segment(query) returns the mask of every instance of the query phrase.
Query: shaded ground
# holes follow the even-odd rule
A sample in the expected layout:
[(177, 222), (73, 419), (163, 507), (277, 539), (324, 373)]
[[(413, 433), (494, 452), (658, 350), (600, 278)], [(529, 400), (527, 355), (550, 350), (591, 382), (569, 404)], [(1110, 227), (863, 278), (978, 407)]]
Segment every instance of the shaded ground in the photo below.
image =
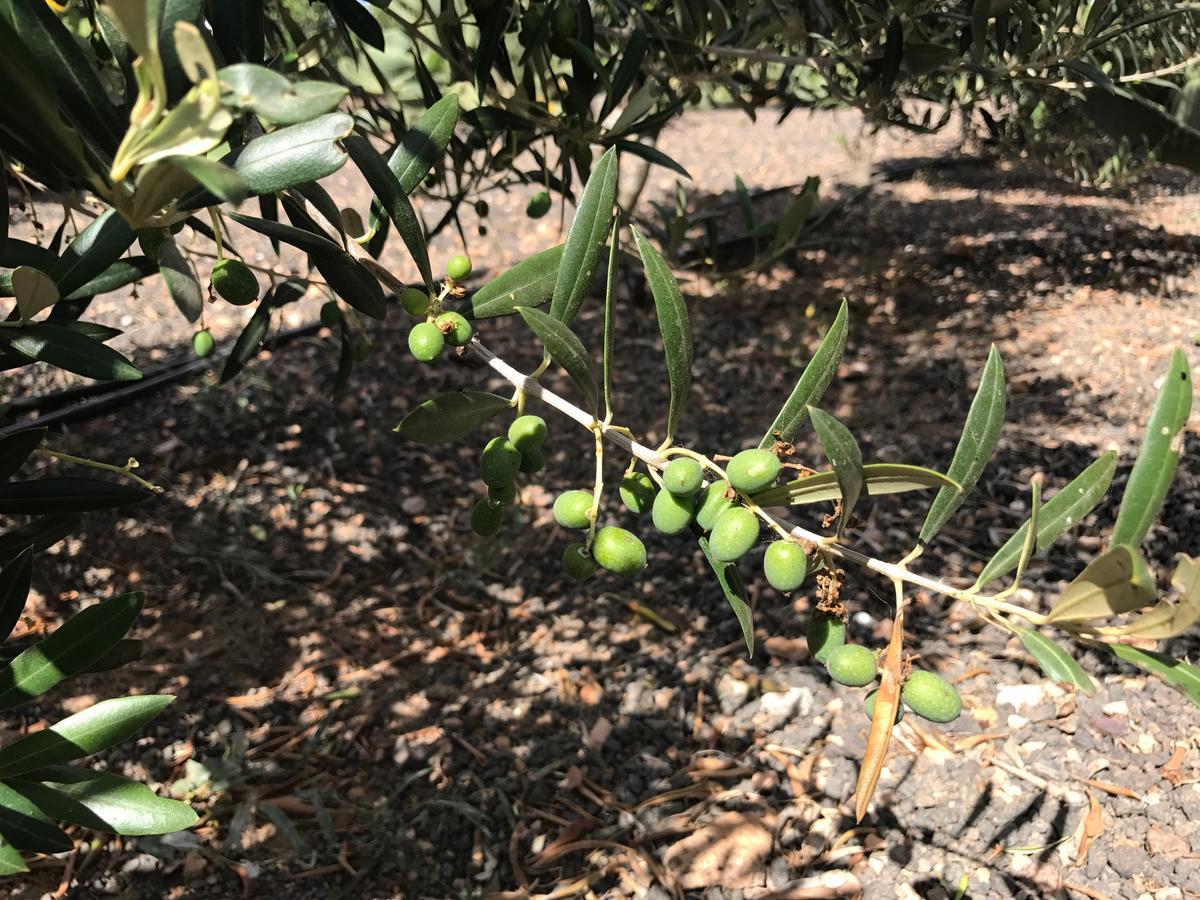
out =
[[(375, 350), (342, 400), (327, 398), (337, 352), (324, 335), (293, 342), (229, 387), (204, 378), (59, 435), (55, 445), (117, 460), (133, 454), (169, 495), (126, 516), (91, 516), (84, 533), (41, 558), (33, 628), (56, 621), (86, 597), (147, 590), (146, 659), (115, 676), (119, 687), (179, 695), (144, 740), (111, 756), (113, 769), (149, 776), (209, 813), (193, 835), (104, 845), (77, 865), (72, 897), (312, 897), (621, 896), (952, 898), (1004, 898), (1052, 896), (1062, 886), (1080, 896), (1179, 898), (1200, 893), (1200, 713), (1169, 688), (1085, 655), (1104, 683), (1092, 699), (1045, 685), (1021, 648), (962, 609), (922, 595), (910, 623), (925, 663), (960, 681), (968, 712), (947, 729), (901, 724), (871, 814), (855, 828), (848, 803), (867, 731), (859, 691), (834, 686), (802, 649), (809, 590), (778, 597), (747, 560), (760, 648), (746, 660), (737, 625), (690, 543), (649, 535), (650, 567), (643, 579), (567, 583), (558, 571), (566, 536), (549, 516), (553, 496), (592, 479), (583, 432), (553, 419), (547, 470), (528, 479), (502, 539), (477, 540), (467, 528), (483, 434), (437, 452), (399, 441), (390, 429), (416, 403), (443, 388), (480, 385), (480, 373), (450, 363), (420, 368), (404, 352), (406, 325), (397, 317), (370, 331)], [(858, 433), (866, 458), (945, 466), (990, 343), (1003, 350), (1010, 384), (1009, 421), (988, 479), (920, 565), (954, 579), (976, 569), (1025, 514), (1024, 492), (1034, 471), (1056, 488), (1110, 445), (1123, 451), (1117, 495), (1168, 351), (1199, 334), (1195, 186), (1168, 175), (1128, 196), (1091, 195), (1007, 164), (965, 164), (878, 186), (785, 266), (761, 277), (689, 284), (698, 357), (684, 443), (718, 453), (757, 439), (845, 295), (854, 317), (846, 358), (824, 404)], [(832, 195), (861, 183), (874, 164), (947, 151), (948, 139), (862, 138), (852, 116), (792, 117), (779, 129), (716, 113), (683, 121), (665, 143), (710, 194), (730, 189), (736, 163), (748, 184), (773, 188), (819, 172)], [(621, 306), (617, 415), (653, 444), (662, 434), (665, 399), (655, 325), (647, 301), (635, 293)], [(490, 235), (471, 249), (478, 266), (499, 265), (556, 240), (553, 223), (528, 224), (519, 197), (494, 202)], [(1196, 547), (1197, 474), (1186, 461), (1147, 551), (1158, 564)], [(864, 509), (863, 546), (896, 557), (910, 546), (926, 507), (887, 499)], [(1098, 545), (1115, 509), (1111, 500), (1030, 574), (1047, 599)], [(888, 628), (887, 586), (851, 571), (846, 593), (856, 639), (881, 647)], [(125, 344), (142, 360), (186, 339), (187, 331), (153, 290), (141, 299), (163, 313)], [(486, 343), (517, 366), (533, 367), (537, 348), (508, 322), (487, 327)], [(47, 859), (11, 896), (32, 897), (59, 884), (65, 861)], [(1100, 831), (1080, 863), (1076, 834), (1095, 800)], [(599, 309), (589, 303), (580, 330), (595, 347)], [(631, 612), (633, 600), (656, 611), (671, 631)], [(224, 334), (237, 319), (215, 306), (210, 325)], [(801, 444), (801, 457), (822, 463), (818, 447)], [(84, 683), (97, 699), (112, 677)], [(119, 322), (121, 298), (99, 313)], [(1197, 653), (1194, 637), (1168, 649)], [(674, 183), (654, 175), (652, 193)]]

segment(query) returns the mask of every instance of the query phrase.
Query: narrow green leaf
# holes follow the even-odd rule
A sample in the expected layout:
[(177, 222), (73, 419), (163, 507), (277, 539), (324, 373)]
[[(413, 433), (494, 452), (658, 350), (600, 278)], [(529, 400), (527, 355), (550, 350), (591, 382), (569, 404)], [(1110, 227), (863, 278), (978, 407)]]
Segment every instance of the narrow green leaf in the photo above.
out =
[(840, 493), (842, 507), (836, 534), (841, 535), (861, 494), (865, 479), (864, 469), (860, 450), (850, 431), (831, 415), (816, 407), (810, 406), (808, 412), (815, 432), (835, 472)]
[(343, 141), (343, 145), (367, 181), (379, 203), (386, 212), (405, 244), (429, 290), (434, 290), (434, 283), (423, 228), (399, 181), (380, 155), (375, 151), (368, 140), (360, 135), (352, 134)]
[[(221, 201), (236, 204), (241, 203), (250, 192), (249, 186), (240, 174), (226, 164), (199, 156), (180, 155), (167, 157), (164, 161), (183, 169), (205, 190)], [(181, 205), (187, 206), (182, 200)]]
[(611, 147), (601, 158), (587, 181), (566, 241), (552, 296), (550, 315), (564, 325), (570, 325), (576, 315), (597, 268), (600, 247), (612, 218), (617, 186), (617, 151)]
[(32, 564), (33, 548), (26, 548), (21, 554), (5, 565), (0, 573), (0, 645), (10, 637), (25, 607), (31, 585), (33, 568)]
[(791, 394), (760, 441), (760, 448), (770, 448), (776, 440), (786, 443), (790, 443), (807, 416), (807, 408), (817, 403), (834, 377), (845, 348), (847, 328), (848, 306), (844, 300), (833, 322), (814, 355), (801, 375)]
[(693, 346), (688, 311), (677, 282), (665, 260), (655, 247), (648, 242), (637, 228), (632, 228), (633, 233), (655, 304), (660, 333), (662, 337), (670, 387), (670, 397), (667, 422), (667, 443), (671, 442), (684, 409), (691, 381), (693, 358)]
[(74, 766), (54, 766), (34, 772), (29, 779), (14, 779), (7, 784), (31, 801), (50, 818), (109, 833), (131, 836), (165, 834), (190, 828), (199, 818), (187, 803), (159, 797), (146, 785), (121, 777)]
[(394, 430), (406, 439), (421, 443), (433, 444), (454, 441), (513, 407), (509, 399), (492, 393), (473, 391), (457, 391), (443, 394), (421, 404), (404, 418)]
[(43, 730), (26, 736), (0, 749), (0, 778), (6, 779), (38, 769), (56, 765), (98, 752), (133, 737), (175, 698), (163, 695), (147, 695), (119, 698), (102, 701)]
[[(906, 464), (874, 463), (863, 465), (864, 491), (869, 497), (941, 487), (958, 488), (958, 484), (943, 474), (930, 469)], [(758, 506), (766, 507), (810, 504), (841, 499), (841, 489), (837, 482), (837, 472), (829, 471), (807, 476), (751, 495)]]
[(0, 481), (6, 481), (14, 475), (34, 451), (42, 444), (48, 431), (45, 427), (21, 430), (0, 439)]
[(476, 320), (513, 314), (519, 306), (534, 307), (542, 304), (551, 297), (564, 248), (561, 244), (546, 250), (542, 251), (524, 260), (489, 282), (469, 297), (464, 313)]
[(1200, 707), (1200, 667), (1152, 651), (1142, 650), (1126, 644), (1116, 644), (1098, 643), (1094, 645), (1101, 647), (1121, 659), (1159, 677), (1169, 685), (1179, 688), (1194, 705)]
[(11, 560), (31, 546), (35, 552), (45, 549), (57, 543), (73, 531), (79, 524), (80, 516), (76, 514), (41, 516), (25, 525), (8, 531), (0, 536), (0, 562)]
[(453, 133), (459, 112), (459, 102), (456, 95), (448, 94), (429, 107), (405, 134), (388, 161), (388, 166), (396, 176), (405, 195), (411, 195), (442, 155)]
[(260, 303), (238, 337), (224, 364), (220, 379), (222, 384), (236, 377), (257, 354), (270, 326), (271, 308), (267, 303)]
[(740, 625), (749, 656), (753, 655), (755, 641), (752, 614), (748, 601), (748, 592), (736, 563), (726, 563), (715, 560), (711, 554), (707, 537), (699, 535), (698, 542), (709, 564), (716, 576), (726, 599), (733, 611)]
[(1125, 544), (1136, 547), (1141, 544), (1162, 505), (1171, 482), (1182, 450), (1184, 430), (1191, 412), (1193, 389), (1188, 361), (1182, 350), (1176, 349), (1170, 359), (1165, 379), (1148, 422), (1143, 442), (1126, 487), (1110, 541), (1112, 545)]
[(114, 209), (109, 209), (92, 222), (67, 246), (58, 262), (48, 273), (57, 283), (61, 295), (68, 296), (81, 286), (111, 267), (134, 242), (135, 233)]
[(304, 182), (319, 180), (338, 171), (345, 162), (347, 156), (336, 143), (351, 133), (354, 124), (351, 116), (342, 112), (333, 112), (304, 123), (280, 129), (252, 140), (233, 157), (222, 160), (234, 168), (254, 194), (274, 193)]
[[(1115, 472), (1116, 454), (1111, 450), (1093, 462), (1071, 482), (1057, 493), (1042, 507), (1037, 526), (1036, 554), (1043, 552), (1065, 532), (1076, 525), (1091, 512), (1106, 493)], [(1029, 530), (1028, 520), (1011, 536), (986, 565), (973, 586), (977, 590), (1015, 569)]]
[(688, 179), (692, 177), (686, 168), (673, 158), (652, 144), (623, 139), (617, 139), (612, 146), (620, 152), (636, 156), (654, 165), (658, 165), (673, 171)]
[(1047, 616), (1047, 622), (1082, 621), (1130, 612), (1145, 606), (1156, 597), (1156, 587), (1144, 561), (1136, 550), (1124, 544), (1111, 547), (1091, 562), (1066, 588)]
[(593, 416), (598, 415), (600, 402), (598, 384), (593, 365), (584, 346), (568, 326), (536, 308), (519, 307), (518, 311), (526, 323), (539, 339), (552, 359), (564, 369), (582, 393)]
[(22, 651), (7, 668), (0, 670), (0, 709), (8, 709), (46, 692), (66, 678), (86, 670), (115, 646), (131, 627), (142, 607), (144, 594), (130, 593), (113, 598), (82, 610), (53, 632), (45, 640)]
[(1055, 681), (1075, 685), (1086, 694), (1093, 695), (1096, 691), (1096, 685), (1065, 648), (1035, 630), (1024, 628), (1017, 631), (1023, 645), (1037, 663), (1043, 674)]
[(127, 483), (72, 476), (64, 476), (0, 483), (0, 514), (47, 514), (72, 513), (114, 508), (140, 502), (153, 495), (141, 488)]
[(201, 287), (190, 265), (181, 253), (172, 237), (165, 240), (159, 250), (159, 258), (160, 270), (169, 295), (179, 311), (190, 324), (198, 321), (203, 311), (203, 297)]
[(1041, 508), (1041, 487), (1042, 479), (1040, 475), (1036, 475), (1033, 479), (1031, 485), (1031, 500), (1029, 526), (1025, 539), (1021, 546), (1019, 553), (1014, 583), (1019, 585), (1023, 576), (1025, 569), (1036, 549), (1036, 541), (1038, 533)]
[(110, 292), (140, 281), (159, 270), (157, 263), (144, 256), (134, 256), (121, 259), (64, 298), (66, 300), (79, 300)]
[(0, 877), (28, 872), (28, 868), (18, 850), (12, 844), (0, 837)]
[(66, 852), (73, 848), (74, 842), (29, 800), (6, 784), (0, 783), (0, 833), (9, 844), (18, 849), (37, 852), (50, 853)]
[(116, 351), (71, 329), (49, 323), (41, 322), (14, 329), (0, 329), (0, 343), (5, 343), (20, 355), (32, 361), (41, 361), (73, 373), (98, 380), (139, 380), (143, 375), (130, 361)]
[(228, 217), (254, 231), (297, 248), (311, 255), (316, 259), (326, 258), (339, 260), (346, 255), (345, 251), (330, 239), (314, 232), (282, 223), (227, 211)]
[(921, 530), (919, 540), (920, 545), (927, 544), (951, 517), (975, 485), (993, 450), (1003, 424), (1005, 408), (1005, 388), (1003, 363), (997, 348), (992, 346), (979, 385), (969, 410), (962, 434), (947, 472), (948, 476), (962, 485), (962, 490), (956, 492), (943, 489), (934, 499)]
[(250, 63), (238, 63), (220, 69), (217, 74), (223, 90), (222, 99), (226, 104), (253, 111), (262, 117), (280, 125), (298, 124), (332, 111), (348, 93), (347, 87), (327, 82), (304, 80), (293, 82), (278, 72)]
[(613, 411), (612, 394), (612, 370), (613, 366), (615, 330), (614, 314), (616, 298), (616, 284), (619, 265), (621, 224), (619, 217), (614, 217), (609, 239), (609, 253), (605, 287), (602, 347), (602, 388), (605, 416), (610, 417)]

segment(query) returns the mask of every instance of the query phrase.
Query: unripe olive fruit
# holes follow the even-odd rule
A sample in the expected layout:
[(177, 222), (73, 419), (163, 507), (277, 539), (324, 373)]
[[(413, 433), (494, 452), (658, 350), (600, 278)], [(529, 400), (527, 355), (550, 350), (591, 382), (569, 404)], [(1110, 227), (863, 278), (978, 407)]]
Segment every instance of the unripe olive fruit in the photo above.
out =
[(539, 449), (548, 437), (548, 428), (544, 419), (536, 415), (522, 415), (513, 421), (508, 430), (508, 439), (520, 450)]
[(778, 540), (769, 545), (764, 556), (764, 570), (768, 583), (778, 591), (787, 592), (797, 589), (804, 581), (807, 574), (807, 557), (803, 549), (796, 543), (785, 540)]
[(459, 254), (451, 257), (447, 264), (447, 275), (451, 280), (460, 281), (465, 279), (471, 274), (472, 266), (470, 259), (465, 255)]
[(539, 191), (530, 198), (527, 204), (526, 213), (529, 218), (536, 219), (541, 218), (549, 212), (552, 206), (552, 200), (550, 194), (545, 191)]
[(411, 353), (418, 360), (424, 362), (431, 362), (437, 359), (445, 346), (445, 339), (441, 331), (433, 323), (421, 322), (414, 326), (408, 335), (408, 345)]
[(474, 332), (473, 327), (467, 319), (457, 312), (444, 312), (435, 319), (435, 324), (442, 332), (447, 343), (453, 346), (463, 346), (469, 342)]
[(538, 448), (531, 448), (519, 451), (521, 457), (519, 467), (520, 472), (526, 474), (533, 474), (542, 470), (545, 466), (545, 458), (543, 452)]
[(160, 228), (144, 228), (137, 231), (138, 242), (144, 254), (151, 260), (158, 260), (160, 249), (166, 241), (168, 233), (166, 229)]
[(698, 503), (696, 515), (696, 521), (704, 531), (708, 532), (712, 530), (718, 517), (733, 505), (733, 498), (727, 496), (730, 485), (726, 482), (715, 482), (706, 486), (700, 496)]
[[(878, 689), (874, 689), (868, 693), (864, 701), (864, 710), (869, 718), (873, 719)], [(905, 708), (902, 702), (897, 708), (895, 723), (900, 721), (904, 718)]]
[(779, 473), (781, 466), (779, 458), (769, 451), (762, 449), (747, 449), (735, 455), (726, 468), (730, 482), (737, 490), (750, 493), (760, 490), (773, 484)]
[(489, 214), (490, 208), (487, 201), (480, 199), (475, 202), (474, 207), (476, 214), (481, 218), (485, 217)]
[(619, 495), (625, 507), (635, 514), (641, 514), (651, 508), (656, 494), (654, 484), (650, 476), (642, 472), (626, 474), (622, 479), (619, 489)]
[(334, 328), (343, 320), (344, 315), (338, 304), (331, 300), (326, 302), (321, 306), (319, 314), (321, 323), (327, 327)]
[(193, 349), (196, 356), (202, 358), (209, 356), (213, 352), (214, 346), (214, 340), (210, 332), (206, 328), (195, 333), (193, 337)]
[(825, 663), (831, 652), (846, 643), (846, 624), (839, 618), (816, 611), (810, 619), (807, 628), (806, 638), (809, 650), (817, 661)]
[(481, 454), (481, 474), (484, 481), (489, 487), (511, 484), (520, 467), (521, 454), (506, 437), (498, 436), (489, 441)]
[(677, 535), (687, 529), (692, 519), (695, 503), (695, 495), (677, 496), (664, 489), (656, 495), (652, 507), (652, 521), (655, 528), (664, 535)]
[(235, 259), (226, 258), (216, 261), (211, 276), (212, 289), (225, 300), (236, 305), (247, 305), (259, 296), (259, 285), (252, 271), (243, 263)]
[(472, 511), (470, 523), (472, 531), (479, 536), (491, 536), (499, 532), (503, 523), (503, 512), (500, 506), (491, 504), (485, 499), (481, 499), (475, 505)]
[(663, 471), (663, 484), (666, 490), (678, 495), (685, 495), (694, 493), (700, 488), (703, 478), (703, 472), (699, 463), (695, 460), (688, 457), (678, 457), (668, 462)]
[(759, 533), (759, 521), (753, 512), (738, 504), (727, 509), (718, 516), (712, 530), (709, 540), (710, 552), (715, 559), (722, 562), (732, 562), (744, 555), (757, 541)]
[(414, 316), (425, 317), (428, 313), (430, 305), (430, 298), (427, 292), (419, 289), (410, 287), (403, 292), (400, 298), (401, 304), (405, 311)]
[(599, 565), (612, 572), (619, 574), (630, 574), (646, 567), (646, 550), (640, 539), (625, 529), (613, 526), (605, 526), (598, 531), (592, 548), (594, 558)]
[(597, 563), (587, 552), (582, 543), (576, 543), (568, 546), (564, 551), (562, 559), (562, 566), (565, 573), (574, 580), (579, 581), (585, 580), (593, 575), (597, 568)]
[(902, 689), (902, 698), (905, 704), (918, 715), (933, 722), (944, 724), (952, 721), (958, 717), (962, 708), (961, 698), (956, 688), (943, 678), (931, 672), (920, 670), (914, 670), (905, 682)]
[(591, 492), (583, 490), (569, 490), (559, 495), (554, 502), (553, 509), (555, 520), (565, 528), (580, 529), (588, 528), (591, 521), (589, 515), (593, 502), (593, 496)]
[(552, 9), (551, 29), (554, 36), (565, 41), (575, 37), (577, 20), (575, 10), (568, 2), (560, 2)]
[(876, 654), (865, 646), (854, 644), (843, 644), (830, 652), (826, 660), (826, 667), (832, 680), (847, 686), (860, 687), (870, 683), (877, 677), (877, 661)]
[(507, 484), (488, 487), (488, 498), (493, 504), (508, 505), (515, 501), (517, 494), (517, 489), (514, 483)]

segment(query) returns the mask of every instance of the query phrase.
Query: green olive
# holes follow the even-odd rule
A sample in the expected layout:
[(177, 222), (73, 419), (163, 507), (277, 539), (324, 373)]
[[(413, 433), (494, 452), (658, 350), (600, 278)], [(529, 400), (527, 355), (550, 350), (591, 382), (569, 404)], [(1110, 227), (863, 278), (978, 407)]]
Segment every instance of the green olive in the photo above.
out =
[(707, 532), (711, 531), (718, 517), (733, 505), (733, 499), (727, 495), (730, 488), (728, 482), (715, 482), (706, 486), (700, 496), (697, 506), (696, 521), (703, 530)]
[(488, 498), (493, 504), (504, 505), (508, 505), (513, 503), (517, 496), (517, 487), (512, 483), (501, 485), (488, 487)]
[(731, 562), (740, 558), (756, 543), (759, 533), (759, 520), (751, 511), (738, 504), (727, 509), (719, 515), (713, 527), (709, 541), (710, 552), (715, 559), (722, 562)]
[(545, 458), (543, 452), (537, 448), (530, 448), (528, 449), (519, 451), (521, 456), (519, 471), (525, 474), (533, 474), (542, 470), (545, 466)]
[(408, 345), (411, 353), (418, 360), (424, 362), (431, 362), (437, 359), (444, 348), (445, 342), (444, 336), (437, 326), (428, 322), (422, 322), (415, 325), (411, 330), (408, 337)]
[(902, 698), (905, 704), (918, 715), (933, 722), (944, 724), (951, 722), (958, 717), (962, 709), (961, 697), (955, 687), (939, 676), (931, 672), (916, 669), (909, 675), (902, 689)]
[(593, 575), (597, 568), (597, 563), (588, 553), (582, 543), (576, 543), (568, 546), (564, 551), (562, 559), (562, 566), (565, 573), (574, 580), (579, 581), (585, 580)]
[(877, 677), (877, 658), (875, 653), (865, 646), (854, 644), (843, 644), (830, 652), (826, 661), (826, 667), (831, 678), (835, 681), (846, 686), (861, 687), (872, 682)]
[(653, 502), (652, 509), (652, 522), (657, 530), (666, 535), (677, 535), (686, 530), (693, 517), (695, 502), (694, 495), (677, 496), (665, 490), (658, 493)]
[(451, 280), (458, 281), (464, 280), (471, 274), (472, 266), (470, 259), (465, 255), (459, 254), (451, 257), (447, 264), (447, 275)]
[(414, 316), (423, 318), (428, 314), (431, 302), (430, 296), (426, 291), (410, 287), (403, 292), (400, 298), (401, 304), (405, 311)]
[(154, 261), (159, 260), (159, 253), (168, 236), (168, 230), (161, 228), (144, 228), (137, 231), (138, 242), (145, 256)]
[(511, 484), (519, 470), (521, 459), (521, 454), (506, 437), (498, 436), (489, 441), (481, 454), (481, 473), (484, 481), (490, 488)]
[(639, 515), (652, 507), (656, 493), (654, 483), (647, 473), (637, 472), (624, 475), (619, 488), (619, 495), (626, 508)]
[(590, 491), (580, 490), (569, 490), (559, 495), (554, 502), (553, 509), (555, 520), (564, 527), (574, 529), (581, 529), (588, 528), (591, 522), (590, 513), (593, 503), (593, 495)]
[(534, 449), (539, 449), (548, 437), (548, 428), (545, 421), (541, 416), (527, 414), (517, 417), (510, 426), (508, 432), (508, 438), (519, 450)]
[(817, 661), (824, 663), (833, 650), (845, 644), (846, 638), (846, 625), (841, 619), (818, 611), (813, 614), (808, 624), (806, 637), (809, 650)]
[(697, 461), (688, 457), (676, 457), (666, 464), (663, 470), (662, 478), (665, 489), (676, 495), (694, 494), (700, 487), (703, 479), (703, 470)]
[(213, 290), (225, 300), (236, 305), (245, 305), (254, 301), (259, 296), (259, 285), (252, 271), (242, 262), (229, 258), (224, 258), (217, 261), (212, 271), (211, 282)]
[(195, 333), (193, 337), (193, 349), (196, 356), (202, 358), (209, 356), (214, 351), (214, 340), (211, 334), (206, 328)]
[(499, 532), (503, 523), (503, 514), (502, 507), (490, 503), (485, 499), (481, 499), (475, 505), (472, 511), (470, 524), (473, 532), (481, 536), (492, 536)]
[[(873, 719), (878, 688), (869, 692), (864, 701), (864, 710), (869, 718)], [(895, 723), (900, 721), (904, 718), (905, 708), (902, 702), (897, 708), (897, 712), (895, 718)]]
[(470, 341), (474, 333), (473, 326), (465, 317), (456, 312), (444, 312), (435, 319), (435, 325), (442, 331), (446, 342), (452, 346), (463, 346)]
[(344, 315), (336, 301), (331, 300), (324, 303), (320, 308), (319, 317), (322, 324), (330, 328), (335, 328), (342, 322)]
[(799, 587), (805, 580), (807, 573), (807, 557), (803, 549), (795, 542), (784, 540), (778, 540), (769, 545), (764, 556), (764, 570), (768, 583), (778, 591), (789, 592)]
[(527, 203), (526, 214), (529, 218), (538, 219), (546, 215), (552, 207), (552, 200), (550, 194), (545, 191), (540, 191), (532, 196)]
[(751, 493), (761, 490), (773, 484), (779, 473), (781, 466), (779, 458), (769, 451), (762, 449), (747, 449), (735, 455), (726, 468), (726, 472), (733, 487), (740, 491)]
[(645, 548), (640, 539), (625, 529), (613, 526), (605, 526), (598, 531), (593, 546), (593, 555), (597, 563), (606, 569), (617, 574), (630, 574), (645, 568), (647, 559)]

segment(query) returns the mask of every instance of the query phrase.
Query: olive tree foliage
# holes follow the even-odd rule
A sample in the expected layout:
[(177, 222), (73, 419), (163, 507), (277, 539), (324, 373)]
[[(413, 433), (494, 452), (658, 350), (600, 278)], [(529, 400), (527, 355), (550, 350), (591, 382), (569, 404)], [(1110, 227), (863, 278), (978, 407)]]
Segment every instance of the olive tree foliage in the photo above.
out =
[[(224, 380), (251, 364), (279, 309), (314, 287), (328, 296), (321, 316), (334, 338), (340, 388), (365, 349), (371, 321), (404, 313), (417, 317), (408, 342), (415, 358), (432, 364), (450, 347), (513, 384), (507, 397), (464, 385), (415, 407), (397, 427), (401, 439), (448, 442), (515, 412), (507, 431), (488, 440), (481, 462), (487, 488), (470, 521), (481, 537), (500, 531), (520, 474), (539, 471), (547, 422), (526, 408), (536, 403), (577, 422), (596, 456), (595, 482), (556, 501), (558, 523), (581, 534), (564, 552), (564, 569), (574, 578), (636, 574), (647, 561), (639, 536), (616, 522), (647, 512), (655, 529), (699, 544), (752, 649), (755, 629), (739, 562), (766, 532), (765, 578), (784, 593), (816, 576), (818, 604), (808, 631), (814, 655), (838, 681), (868, 687), (873, 727), (858, 786), (858, 815), (866, 811), (894, 723), (906, 707), (937, 722), (951, 721), (962, 706), (955, 691), (932, 672), (913, 670), (902, 645), (907, 594), (914, 586), (972, 606), (987, 622), (1016, 636), (1049, 678), (1094, 690), (1070, 648), (1091, 646), (1159, 676), (1200, 705), (1200, 668), (1146, 647), (1190, 628), (1200, 615), (1197, 561), (1182, 555), (1172, 573), (1153, 573), (1140, 552), (1173, 477), (1192, 400), (1191, 371), (1181, 351), (1172, 356), (1108, 544), (1041, 613), (1020, 585), (1028, 561), (1081, 522), (1108, 491), (1117, 460), (1107, 453), (1049, 498), (1033, 479), (1029, 515), (971, 585), (919, 570), (920, 557), (979, 481), (1005, 418), (1003, 364), (995, 351), (984, 369), (957, 449), (943, 472), (890, 461), (864, 461), (854, 436), (819, 404), (841, 361), (850, 319), (844, 306), (779, 410), (761, 409), (760, 436), (751, 448), (683, 448), (672, 439), (686, 410), (694, 350), (687, 308), (670, 263), (692, 227), (709, 227), (681, 203), (640, 222), (616, 197), (621, 164), (685, 170), (655, 144), (660, 131), (688, 105), (736, 106), (750, 115), (784, 116), (804, 108), (856, 106), (877, 124), (932, 131), (958, 120), (1091, 179), (1113, 178), (1155, 161), (1200, 168), (1197, 86), (1190, 78), (1198, 9), (1186, 4), (1003, 0), (964, 2), (598, 2), (251, 0), (0, 0), (0, 149), (9, 198), (34, 217), (33, 200), (61, 202), (67, 221), (54, 235), (17, 236), (15, 215), (0, 218), (0, 295), (9, 307), (0, 331), (0, 360), (8, 370), (39, 364), (95, 380), (136, 381), (143, 373), (107, 342), (120, 332), (87, 318), (94, 297), (159, 278), (187, 321), (200, 324), (206, 300), (255, 306), (242, 334), (221, 353)], [(68, 764), (131, 736), (167, 699), (140, 696), (105, 701), (0, 749), (0, 872), (20, 871), (23, 850), (56, 852), (70, 843), (55, 821), (135, 835), (188, 826), (192, 811), (136, 784)], [(43, 431), (23, 430), (0, 439), (0, 515), (20, 517), (0, 538), (0, 634), (9, 636), (25, 604), (35, 554), (61, 540), (81, 512), (142, 500), (156, 489), (131, 469), (53, 451)], [(608, 376), (616, 352), (613, 279), (619, 267), (641, 269), (655, 301), (670, 399), (663, 444), (648, 448), (620, 423)], [(137, 654), (126, 635), (143, 599), (125, 595), (85, 609), (40, 643), (8, 652), (0, 681), (3, 708), (52, 690), (67, 675), (118, 665)], [(470, 291), (470, 261), (432, 259), (427, 237), (451, 226), (466, 240), (459, 212), (469, 202), (483, 218), (489, 194), (537, 184), (527, 215), (558, 209), (567, 237)], [(893, 562), (856, 550), (854, 509), (870, 496), (923, 491), (934, 494), (911, 553)], [(892, 638), (878, 653), (846, 642), (841, 588), (849, 566), (888, 580), (896, 594)], [(776, 222), (750, 222), (764, 264), (785, 253), (823, 213), (811, 180)], [(522, 373), (487, 350), (478, 331), (503, 315), (519, 321), (545, 350), (542, 366)], [(301, 250), (311, 266), (303, 279), (244, 264), (233, 224)], [(350, 163), (374, 192), (369, 208), (341, 210), (318, 182)], [(587, 349), (571, 328), (604, 267), (604, 345)], [(29, 456), (107, 474), (11, 480)], [(420, 276), (406, 285), (377, 260), (397, 238)], [(548, 391), (538, 380), (551, 364), (563, 368), (576, 386), (578, 403)], [(811, 427), (828, 460), (798, 460), (792, 443)], [(409, 198), (418, 192), (446, 202), (440, 220), (423, 222)], [(786, 521), (783, 510), (819, 504), (827, 510), (807, 527)], [(615, 483), (605, 464), (616, 447), (629, 462)], [(204, 286), (194, 264), (201, 254), (217, 260)], [(199, 329), (194, 352), (213, 353), (213, 336)]]

